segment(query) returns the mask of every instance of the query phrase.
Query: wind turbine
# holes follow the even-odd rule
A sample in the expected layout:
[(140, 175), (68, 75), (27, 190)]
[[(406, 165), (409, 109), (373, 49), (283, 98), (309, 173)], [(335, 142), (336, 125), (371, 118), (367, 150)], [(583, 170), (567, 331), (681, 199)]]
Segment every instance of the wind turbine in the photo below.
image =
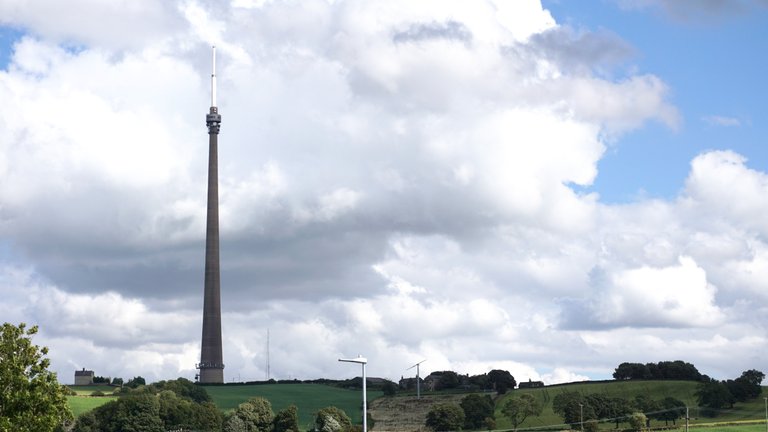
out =
[(426, 359), (415, 364), (407, 369), (405, 370), (409, 370), (414, 368), (414, 366), (417, 370), (416, 376), (417, 392), (417, 399), (420, 399), (420, 393), (419, 368), (420, 364), (426, 361)]

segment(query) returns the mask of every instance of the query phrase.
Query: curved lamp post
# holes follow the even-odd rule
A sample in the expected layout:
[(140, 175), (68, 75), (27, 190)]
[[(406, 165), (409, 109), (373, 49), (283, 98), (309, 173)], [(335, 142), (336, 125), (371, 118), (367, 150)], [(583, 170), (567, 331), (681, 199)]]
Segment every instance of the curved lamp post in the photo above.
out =
[(340, 358), (338, 361), (343, 362), (357, 363), (362, 365), (362, 385), (363, 415), (362, 414), (363, 422), (363, 432), (367, 432), (367, 406), (366, 373), (365, 368), (367, 363), (367, 359), (359, 355), (357, 358), (347, 359)]

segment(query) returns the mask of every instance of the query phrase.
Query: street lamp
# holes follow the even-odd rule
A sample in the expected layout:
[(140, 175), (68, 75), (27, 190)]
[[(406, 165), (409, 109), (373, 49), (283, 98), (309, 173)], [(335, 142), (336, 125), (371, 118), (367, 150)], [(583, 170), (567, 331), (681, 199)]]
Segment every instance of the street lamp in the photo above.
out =
[(359, 355), (357, 358), (347, 359), (340, 358), (338, 361), (343, 362), (357, 363), (362, 365), (362, 388), (363, 396), (362, 394), (363, 405), (362, 409), (363, 413), (363, 432), (367, 432), (367, 411), (366, 374), (365, 370), (367, 359)]

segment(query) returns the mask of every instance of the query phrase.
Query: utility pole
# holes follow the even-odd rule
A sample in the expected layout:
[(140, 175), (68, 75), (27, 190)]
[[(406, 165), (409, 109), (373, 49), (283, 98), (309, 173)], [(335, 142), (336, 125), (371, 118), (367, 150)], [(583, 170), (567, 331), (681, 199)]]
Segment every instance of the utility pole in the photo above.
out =
[(768, 432), (768, 397), (764, 397), (765, 405), (765, 409), (766, 427), (766, 432)]
[(686, 411), (685, 422), (686, 420), (685, 428), (685, 432), (688, 432), (689, 430), (689, 410), (687, 405), (686, 407)]
[(580, 430), (583, 432), (584, 428), (583, 419), (583, 404), (581, 403), (579, 404), (580, 408)]

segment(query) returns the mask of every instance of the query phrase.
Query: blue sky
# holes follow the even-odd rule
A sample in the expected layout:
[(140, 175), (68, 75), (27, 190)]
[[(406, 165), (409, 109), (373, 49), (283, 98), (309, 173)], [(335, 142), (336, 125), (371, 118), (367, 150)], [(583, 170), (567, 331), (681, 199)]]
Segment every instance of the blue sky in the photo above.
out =
[[(621, 7), (620, 3), (602, 0), (584, 2), (555, 0), (542, 2), (559, 22), (588, 30), (606, 29), (615, 33), (634, 47), (636, 54), (626, 62), (641, 72), (657, 75), (670, 87), (670, 99), (680, 110), (682, 121), (678, 130), (654, 123), (625, 135), (599, 164), (600, 173), (593, 187), (606, 202), (629, 202), (642, 193), (649, 197), (672, 198), (680, 192), (689, 169), (689, 162), (702, 151), (716, 149), (734, 149), (749, 159), (748, 166), (762, 170), (768, 168), (766, 116), (768, 104), (765, 94), (768, 58), (761, 54), (768, 39), (768, 11), (759, 8), (710, 14), (701, 12), (691, 17), (671, 16), (658, 7), (639, 9)], [(706, 121), (715, 116), (734, 119), (739, 125), (723, 126)]]
[(685, 359), (713, 378), (734, 378), (746, 369), (768, 369), (768, 156), (765, 148), (768, 6), (758, 0), (686, 1), (391, 0), (287, 1), (233, 0), (229, 2), (136, 0), (129, 10), (117, 2), (43, 0), (16, 5), (0, 3), (0, 258), (0, 316), (10, 321), (40, 324), (39, 342), (50, 346), (52, 365), (64, 382), (83, 366), (105, 376), (194, 377), (199, 347), (206, 198), (207, 131), (203, 122), (210, 99), (210, 45), (217, 45), (218, 101), (223, 123), (219, 140), (223, 328), (226, 379), (264, 379), (266, 333), (271, 332), (273, 378), (345, 377), (351, 372), (335, 359), (362, 354), (368, 358), (371, 375), (398, 379), (407, 367), (426, 358), (421, 373), (448, 369), (475, 374), (498, 368), (510, 370), (518, 380), (539, 379), (549, 383), (608, 378), (619, 363)]

